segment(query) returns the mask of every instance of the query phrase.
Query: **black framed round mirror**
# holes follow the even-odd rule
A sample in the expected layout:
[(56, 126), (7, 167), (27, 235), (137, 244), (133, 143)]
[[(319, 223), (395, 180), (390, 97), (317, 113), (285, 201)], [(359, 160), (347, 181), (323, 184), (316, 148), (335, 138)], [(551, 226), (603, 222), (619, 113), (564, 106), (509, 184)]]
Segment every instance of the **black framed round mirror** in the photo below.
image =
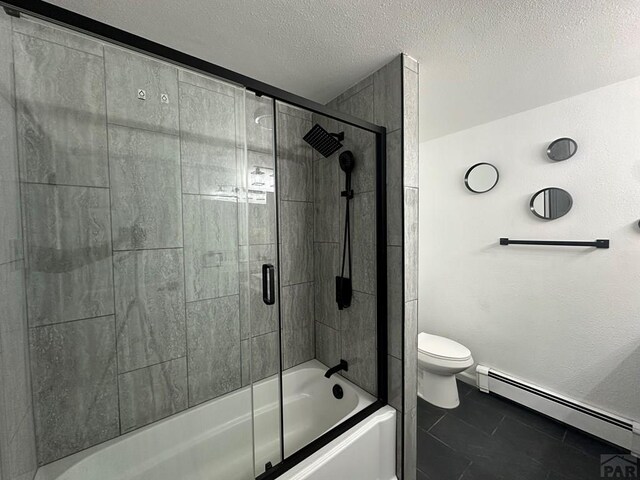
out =
[(566, 137), (564, 138), (560, 138), (552, 142), (548, 147), (546, 152), (549, 159), (556, 161), (563, 161), (568, 159), (575, 155), (576, 151), (577, 153), (578, 146), (575, 140)]
[(475, 193), (485, 193), (493, 189), (498, 182), (499, 178), (499, 173), (496, 167), (490, 163), (482, 162), (474, 165), (468, 169), (465, 175), (464, 180), (466, 188)]
[(554, 187), (548, 187), (537, 192), (533, 195), (530, 201), (530, 208), (533, 214), (539, 218), (547, 220), (551, 220), (559, 218), (565, 215), (571, 210), (573, 203), (572, 196), (566, 191), (562, 189)]

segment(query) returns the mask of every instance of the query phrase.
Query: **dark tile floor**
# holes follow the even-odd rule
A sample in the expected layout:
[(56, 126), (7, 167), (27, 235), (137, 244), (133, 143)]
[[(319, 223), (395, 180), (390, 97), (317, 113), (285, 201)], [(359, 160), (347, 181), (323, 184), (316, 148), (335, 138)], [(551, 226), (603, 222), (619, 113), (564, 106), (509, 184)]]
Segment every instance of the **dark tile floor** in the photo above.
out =
[(494, 479), (517, 480), (581, 480), (600, 479), (600, 454), (627, 453), (614, 446), (608, 445), (556, 421), (494, 395), (484, 393), (459, 381), (460, 406), (452, 410), (443, 410), (418, 398), (418, 441), (417, 480), (483, 480)]

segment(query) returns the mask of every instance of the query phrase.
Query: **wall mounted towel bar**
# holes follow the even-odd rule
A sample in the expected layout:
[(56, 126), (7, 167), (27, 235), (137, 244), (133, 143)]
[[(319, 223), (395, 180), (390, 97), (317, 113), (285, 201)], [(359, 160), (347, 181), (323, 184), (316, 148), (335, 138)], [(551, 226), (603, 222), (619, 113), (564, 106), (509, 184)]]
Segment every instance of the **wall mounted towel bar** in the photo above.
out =
[(511, 244), (520, 245), (538, 245), (561, 246), (568, 246), (591, 247), (609, 249), (609, 239), (598, 239), (594, 241), (561, 241), (539, 240), (515, 240), (507, 238), (500, 238), (500, 245), (506, 246)]

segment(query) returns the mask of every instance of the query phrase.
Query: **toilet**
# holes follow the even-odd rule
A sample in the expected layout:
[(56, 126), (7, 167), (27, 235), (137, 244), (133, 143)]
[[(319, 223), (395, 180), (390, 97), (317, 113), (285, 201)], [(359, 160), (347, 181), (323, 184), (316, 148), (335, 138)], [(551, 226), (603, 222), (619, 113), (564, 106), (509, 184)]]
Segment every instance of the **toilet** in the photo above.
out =
[(459, 404), (458, 390), (455, 375), (472, 366), (474, 362), (469, 349), (453, 340), (443, 337), (422, 332), (418, 336), (418, 395), (429, 403), (439, 407), (449, 409), (456, 408)]

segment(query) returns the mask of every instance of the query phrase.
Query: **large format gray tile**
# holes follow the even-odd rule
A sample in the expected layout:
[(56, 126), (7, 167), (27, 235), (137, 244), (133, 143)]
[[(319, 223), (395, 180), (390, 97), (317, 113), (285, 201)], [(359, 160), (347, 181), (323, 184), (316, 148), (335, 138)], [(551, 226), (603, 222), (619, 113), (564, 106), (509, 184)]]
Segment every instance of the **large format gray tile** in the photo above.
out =
[(305, 282), (313, 281), (313, 203), (281, 201), (280, 206), (281, 244), (280, 249), (281, 277), (282, 285), (287, 285)]
[(189, 398), (189, 405), (191, 406), (219, 396), (241, 387), (241, 355), (238, 295), (234, 295), (210, 300), (205, 300), (187, 304), (188, 360)]
[(369, 122), (374, 122), (374, 86), (371, 84), (352, 95), (338, 101), (338, 110), (353, 116)]
[(185, 69), (179, 68), (178, 71), (178, 78), (179, 82), (206, 89), (216, 93), (223, 94), (234, 98), (238, 93), (243, 94), (243, 92), (241, 88), (214, 78), (199, 74)]
[(31, 326), (74, 320), (113, 313), (113, 289), (112, 282), (110, 220), (109, 215), (109, 193), (107, 189), (96, 188), (23, 184), (28, 258), (28, 270), (27, 274), (29, 322)]
[(102, 44), (84, 35), (73, 32), (64, 28), (35, 19), (24, 17), (13, 19), (13, 31), (34, 37), (74, 49), (98, 56), (103, 56), (103, 51)]
[[(242, 341), (242, 353), (243, 357), (250, 358), (250, 372), (246, 374), (243, 373), (243, 378), (247, 378), (254, 383), (273, 375), (279, 372), (280, 356), (279, 335), (277, 331), (254, 337), (250, 340), (246, 340)], [(251, 349), (249, 353), (249, 345), (251, 345)]]
[(403, 66), (416, 73), (419, 73), (419, 65), (417, 61), (413, 58), (403, 53), (402, 58), (403, 62)]
[(279, 195), (282, 200), (307, 201), (313, 201), (313, 156), (311, 147), (303, 140), (304, 135), (309, 131), (312, 126), (311, 122), (295, 116), (279, 113), (277, 128), (278, 141), (277, 145), (278, 167), (278, 183)]
[(402, 361), (390, 355), (387, 355), (387, 361), (388, 383), (387, 389), (388, 393), (388, 403), (398, 411), (402, 411), (403, 380), (402, 367)]
[(215, 195), (235, 188), (237, 183), (236, 150), (236, 133), (235, 102), (234, 97), (197, 87), (184, 83), (180, 83), (180, 127), (183, 193)]
[(349, 366), (348, 372), (343, 372), (344, 376), (372, 394), (376, 395), (377, 391), (376, 308), (376, 301), (375, 296), (354, 291), (351, 306), (340, 312), (342, 358), (348, 362)]
[[(375, 192), (356, 194), (350, 205), (351, 246), (353, 272), (351, 274), (353, 289), (365, 293), (374, 294), (376, 290), (376, 240), (375, 231), (376, 227), (375, 202)], [(345, 209), (344, 204), (341, 208), (341, 218), (344, 222)], [(341, 239), (339, 256), (342, 257), (343, 237)], [(344, 271), (348, 272), (348, 265)]]
[(414, 300), (405, 304), (405, 310), (404, 356), (403, 359), (404, 367), (404, 412), (409, 411), (417, 406), (417, 356), (418, 316), (418, 301)]
[(339, 328), (338, 317), (338, 308), (336, 302), (335, 277), (340, 274), (341, 254), (338, 243), (314, 243), (314, 302), (315, 320), (335, 329)]
[(393, 61), (374, 73), (374, 123), (386, 127), (389, 133), (402, 127), (402, 59), (399, 54)]
[(118, 252), (114, 253), (114, 279), (115, 289), (119, 371), (124, 372), (184, 356), (186, 352), (183, 261), (181, 249)]
[(113, 316), (104, 317), (35, 328), (31, 329), (30, 335), (34, 401), (39, 463), (44, 464), (117, 436), (119, 432), (119, 424), (114, 320)]
[(407, 68), (403, 69), (404, 74), (403, 78), (404, 88), (404, 117), (403, 121), (404, 149), (404, 186), (409, 187), (419, 187), (418, 168), (419, 144), (419, 122), (418, 113), (419, 95), (418, 74)]
[(404, 303), (403, 294), (403, 256), (402, 247), (391, 246), (387, 248), (387, 323), (388, 345), (388, 353), (398, 359), (402, 359), (403, 351), (403, 338), (404, 330), (403, 307)]
[(370, 75), (365, 78), (361, 80), (343, 92), (334, 99), (330, 101), (327, 105), (330, 108), (337, 109), (337, 105), (345, 101), (359, 92), (365, 89), (373, 84), (373, 75)]
[[(240, 314), (241, 338), (245, 339), (278, 330), (278, 300), (276, 295), (276, 303), (272, 305), (266, 305), (263, 300), (262, 275), (262, 265), (267, 264), (277, 265), (276, 258), (276, 245), (263, 245), (249, 246), (248, 261), (241, 264), (240, 287), (241, 294), (240, 299)], [(274, 291), (278, 292), (277, 275)]]
[(342, 230), (342, 224), (339, 214), (340, 210), (339, 206), (342, 200), (340, 193), (344, 186), (344, 175), (340, 175), (341, 171), (339, 167), (338, 161), (333, 158), (329, 159), (323, 157), (313, 161), (314, 169), (314, 199), (314, 241), (319, 242), (339, 242)]
[(249, 150), (266, 153), (273, 155), (274, 146), (273, 143), (273, 125), (274, 121), (272, 100), (267, 97), (258, 97), (251, 92), (246, 91), (245, 104), (246, 145)]
[(30, 411), (19, 419), (19, 428), (11, 438), (1, 446), (3, 447), (3, 460), (2, 465), (3, 469), (2, 478), (9, 480), (32, 480), (37, 469), (37, 458), (35, 434), (31, 405), (28, 405)]
[[(376, 172), (376, 142), (374, 134), (358, 128), (350, 126), (342, 125), (339, 129), (344, 131), (345, 135), (344, 143), (344, 150), (351, 150), (355, 159), (355, 166), (352, 173), (352, 188), (355, 193), (369, 192), (375, 190)], [(340, 186), (340, 190), (344, 190), (345, 180), (345, 174), (340, 170), (338, 177), (338, 182)], [(339, 161), (337, 155), (335, 161)]]
[(314, 339), (315, 335), (314, 316), (314, 284), (312, 282), (294, 285), (284, 286), (281, 291), (281, 299), (283, 350), (283, 370), (315, 358), (315, 344)]
[(107, 137), (105, 103), (104, 69), (102, 59), (96, 56), (21, 34), (14, 35), (18, 138), (23, 180), (32, 182), (89, 186), (108, 186)]
[[(150, 58), (115, 47), (105, 47), (105, 60), (107, 103), (107, 111), (109, 123), (174, 134), (178, 134), (179, 129), (177, 68), (173, 67)], [(138, 99), (138, 90), (145, 90), (146, 100)], [(161, 100), (161, 95), (166, 95), (166, 103)]]
[(182, 233), (179, 138), (170, 135), (111, 125), (109, 129), (109, 153), (110, 163), (114, 250), (122, 250), (176, 247), (182, 247)]
[(394, 132), (387, 134), (387, 177), (386, 181), (387, 189), (387, 245), (402, 246), (403, 238), (403, 198), (404, 194), (402, 176), (403, 176), (402, 135), (402, 130), (397, 130)]
[(186, 285), (186, 301), (194, 301), (231, 295), (238, 293), (238, 211), (236, 201), (225, 201), (216, 197), (192, 195), (183, 195), (184, 213), (184, 238)]
[(184, 357), (119, 375), (119, 392), (121, 432), (124, 433), (176, 413), (187, 408), (187, 367), (186, 358)]
[[(251, 173), (259, 170), (269, 177), (265, 181), (275, 181), (274, 162), (273, 154), (269, 154), (251, 151), (247, 151), (247, 164), (246, 169), (239, 169), (239, 176), (238, 185), (248, 184), (251, 191), (248, 199), (245, 195), (239, 195), (239, 244), (263, 245), (276, 243), (276, 225), (275, 188), (268, 192), (256, 190), (251, 184), (253, 180)], [(248, 178), (241, 178), (244, 174)]]
[(341, 343), (340, 332), (319, 322), (315, 322), (315, 338), (316, 358), (328, 367), (332, 367), (338, 364), (341, 358)]
[(2, 148), (0, 152), (0, 226), (0, 264), (23, 258), (21, 216), (17, 154), (17, 141), (15, 127), (15, 111), (4, 97), (0, 97), (0, 144)]
[(285, 103), (281, 101), (277, 101), (276, 104), (278, 113), (281, 113), (297, 117), (303, 120), (312, 121), (313, 115), (314, 115), (311, 111)]
[(403, 413), (404, 428), (403, 429), (404, 440), (403, 463), (403, 480), (416, 480), (417, 458), (417, 409), (415, 408)]
[(418, 189), (406, 187), (404, 195), (404, 255), (405, 301), (416, 300), (418, 297), (418, 200)]
[(0, 66), (3, 66), (0, 70), (0, 98), (4, 100), (12, 106), (15, 106), (13, 82), (14, 78), (13, 61), (14, 62), (12, 40), (12, 19), (7, 15), (3, 15), (0, 19)]
[(3, 439), (8, 441), (15, 435), (24, 416), (30, 410), (31, 400), (31, 389), (25, 302), (24, 273), (21, 260), (10, 264), (0, 265), (0, 334), (0, 445)]

